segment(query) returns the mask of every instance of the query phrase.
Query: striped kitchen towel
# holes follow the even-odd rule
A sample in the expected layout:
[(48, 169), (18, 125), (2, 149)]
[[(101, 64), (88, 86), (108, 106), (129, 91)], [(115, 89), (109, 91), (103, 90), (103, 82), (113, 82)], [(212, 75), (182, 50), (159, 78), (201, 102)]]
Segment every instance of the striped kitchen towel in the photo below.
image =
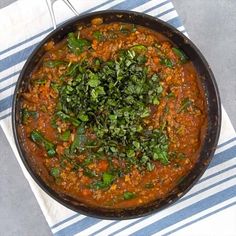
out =
[[(50, 227), (54, 235), (99, 235), (103, 236), (108, 235), (225, 235), (236, 235), (236, 134), (226, 113), (223, 107), (222, 128), (219, 143), (213, 160), (203, 176), (193, 188), (186, 195), (173, 205), (168, 208), (157, 213), (146, 217), (124, 221), (102, 220), (82, 215), (72, 211), (64, 207), (51, 198), (41, 190), (27, 172), (20, 159), (14, 143), (11, 124), (11, 103), (15, 85), (21, 69), (29, 55), (36, 46), (52, 29), (50, 16), (45, 1), (41, 0), (19, 0), (13, 4), (0, 10), (0, 30), (1, 34), (0, 45), (0, 123), (6, 135), (18, 161), (36, 197)], [(177, 29), (186, 34), (185, 30), (171, 2), (167, 0), (116, 0), (112, 1), (106, 0), (71, 0), (76, 9), (81, 13), (109, 9), (125, 9), (143, 12), (161, 19), (176, 27)], [(54, 6), (57, 22), (60, 23), (73, 16), (73, 13), (66, 7), (62, 1), (57, 1)]]

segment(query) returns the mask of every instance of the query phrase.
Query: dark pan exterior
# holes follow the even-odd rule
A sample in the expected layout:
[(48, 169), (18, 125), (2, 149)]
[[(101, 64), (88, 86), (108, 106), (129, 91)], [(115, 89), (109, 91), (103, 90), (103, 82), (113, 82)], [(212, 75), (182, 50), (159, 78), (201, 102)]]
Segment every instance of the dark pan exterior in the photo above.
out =
[[(17, 83), (13, 99), (12, 122), (15, 141), (18, 151), (25, 166), (33, 178), (41, 188), (53, 198), (65, 206), (73, 210), (89, 216), (106, 219), (127, 219), (139, 217), (159, 211), (167, 207), (171, 204), (175, 202), (191, 189), (205, 171), (213, 156), (219, 137), (221, 122), (221, 109), (219, 93), (214, 76), (208, 64), (201, 53), (191, 41), (180, 32), (168, 24), (156, 18), (140, 13), (129, 11), (103, 11), (79, 16), (72, 19), (63, 24), (47, 36), (37, 47), (30, 56), (27, 61), (22, 70)], [(115, 209), (98, 208), (89, 206), (72, 198), (58, 193), (54, 191), (44, 183), (40, 177), (34, 172), (29, 163), (19, 138), (17, 127), (20, 121), (20, 103), (19, 94), (26, 88), (30, 74), (37, 64), (44, 53), (43, 45), (47, 42), (51, 40), (58, 42), (65, 38), (69, 32), (76, 30), (77, 25), (89, 25), (91, 19), (102, 16), (104, 23), (117, 22), (123, 22), (140, 25), (161, 33), (168, 37), (171, 41), (183, 50), (194, 64), (199, 75), (200, 81), (203, 87), (207, 103), (207, 111), (208, 117), (206, 134), (202, 144), (199, 160), (191, 171), (173, 190), (168, 197), (150, 203), (139, 207), (119, 210)]]

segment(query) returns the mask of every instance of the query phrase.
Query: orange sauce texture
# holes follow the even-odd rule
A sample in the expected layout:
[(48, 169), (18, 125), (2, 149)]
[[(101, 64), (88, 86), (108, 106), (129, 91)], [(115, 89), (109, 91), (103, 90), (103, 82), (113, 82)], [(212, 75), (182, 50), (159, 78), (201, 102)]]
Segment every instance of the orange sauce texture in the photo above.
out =
[[(58, 192), (66, 194), (87, 204), (103, 207), (118, 208), (124, 208), (138, 206), (160, 198), (164, 198), (193, 167), (198, 158), (206, 120), (206, 108), (203, 91), (198, 80), (198, 76), (191, 60), (184, 64), (179, 64), (172, 68), (166, 67), (160, 63), (160, 59), (153, 45), (157, 42), (168, 57), (175, 62), (179, 60), (177, 55), (172, 50), (173, 45), (165, 36), (142, 27), (138, 26), (135, 32), (124, 34), (119, 31), (122, 23), (100, 24), (94, 22), (91, 26), (80, 29), (80, 37), (92, 41), (92, 50), (83, 52), (78, 56), (70, 52), (65, 41), (55, 45), (51, 42), (44, 46), (47, 51), (41, 61), (52, 60), (61, 60), (73, 62), (78, 62), (85, 58), (89, 59), (100, 58), (105, 61), (114, 59), (119, 49), (128, 49), (134, 45), (143, 45), (147, 47), (146, 55), (147, 61), (145, 65), (151, 73), (161, 73), (163, 90), (163, 95), (159, 105), (152, 108), (152, 116), (148, 121), (151, 126), (159, 128), (164, 119), (168, 125), (166, 131), (170, 142), (169, 151), (177, 151), (184, 154), (184, 158), (172, 158), (169, 165), (163, 165), (156, 160), (154, 170), (141, 172), (135, 167), (126, 175), (118, 179), (107, 189), (94, 190), (86, 187), (92, 182), (91, 178), (84, 175), (82, 170), (73, 171), (70, 163), (65, 161), (65, 167), (61, 168), (61, 158), (65, 149), (72, 143), (76, 129), (71, 127), (71, 135), (68, 143), (57, 139), (59, 134), (68, 129), (70, 124), (58, 121), (59, 129), (52, 128), (51, 122), (58, 100), (58, 95), (50, 85), (52, 81), (57, 82), (65, 70), (64, 66), (53, 68), (44, 67), (42, 63), (31, 73), (30, 81), (46, 78), (46, 83), (42, 85), (33, 85), (29, 83), (28, 89), (21, 93), (21, 106), (30, 110), (37, 111), (38, 115), (37, 119), (29, 117), (27, 125), (20, 124), (18, 130), (25, 150), (32, 167), (50, 187)], [(56, 145), (56, 156), (50, 158), (44, 149), (30, 140), (30, 132), (34, 129), (39, 130), (45, 137)], [(97, 159), (87, 167), (101, 174), (108, 169), (107, 159)], [(116, 37), (101, 42), (93, 37), (93, 31), (99, 31), (106, 35), (116, 31)], [(194, 106), (190, 107), (187, 112), (179, 112), (182, 100), (187, 97), (192, 101)], [(60, 178), (56, 180), (49, 174), (52, 167), (60, 167)], [(136, 197), (125, 201), (122, 197), (125, 191), (135, 192)], [(167, 93), (172, 93), (174, 97), (166, 98)], [(168, 112), (165, 111), (168, 106)]]

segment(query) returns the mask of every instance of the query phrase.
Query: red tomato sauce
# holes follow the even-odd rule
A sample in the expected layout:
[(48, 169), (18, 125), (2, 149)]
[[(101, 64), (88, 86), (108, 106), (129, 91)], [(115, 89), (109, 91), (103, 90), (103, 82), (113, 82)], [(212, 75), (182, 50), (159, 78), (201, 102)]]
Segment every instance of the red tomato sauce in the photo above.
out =
[[(30, 77), (28, 88), (21, 93), (22, 123), (18, 128), (23, 145), (32, 168), (38, 173), (48, 186), (58, 192), (68, 195), (85, 203), (96, 206), (112, 208), (124, 208), (138, 206), (167, 196), (183, 177), (191, 171), (198, 158), (206, 124), (206, 108), (203, 89), (200, 85), (197, 73), (192, 62), (188, 60), (181, 62), (181, 55), (173, 49), (175, 47), (172, 42), (162, 35), (143, 27), (120, 23), (102, 24), (102, 19), (92, 22), (91, 26), (79, 29), (79, 37), (87, 40), (91, 43), (78, 53), (71, 51), (66, 40), (58, 44), (51, 42), (45, 45), (46, 52), (41, 61)], [(71, 158), (66, 157), (66, 149), (70, 150), (71, 146), (74, 142), (79, 125), (74, 125), (67, 119), (55, 118), (55, 113), (58, 109), (58, 104), (60, 97), (60, 87), (64, 82), (73, 81), (71, 75), (63, 77), (72, 63), (91, 63), (96, 58), (104, 62), (117, 60), (118, 51), (127, 50), (136, 45), (142, 45), (144, 49), (140, 49), (147, 59), (143, 67), (147, 68), (148, 76), (156, 73), (160, 76), (161, 96), (157, 104), (150, 105), (150, 115), (142, 121), (147, 129), (162, 129), (164, 134), (168, 139), (168, 163), (164, 164), (157, 160), (151, 160), (152, 166), (151, 171), (138, 164), (133, 164), (128, 171), (123, 171), (127, 166), (126, 158), (110, 158), (106, 155), (95, 157), (88, 161), (89, 151), (79, 152), (78, 148)], [(97, 137), (91, 128), (85, 128), (84, 137), (90, 141), (96, 141)], [(43, 143), (42, 141), (32, 140), (32, 133), (34, 129), (53, 145)], [(123, 170), (119, 174), (111, 172), (111, 164), (114, 168)], [(58, 65), (45, 65), (49, 61), (59, 61)], [(100, 181), (98, 187), (92, 187), (95, 181)], [(135, 151), (135, 158), (139, 158), (140, 151)]]

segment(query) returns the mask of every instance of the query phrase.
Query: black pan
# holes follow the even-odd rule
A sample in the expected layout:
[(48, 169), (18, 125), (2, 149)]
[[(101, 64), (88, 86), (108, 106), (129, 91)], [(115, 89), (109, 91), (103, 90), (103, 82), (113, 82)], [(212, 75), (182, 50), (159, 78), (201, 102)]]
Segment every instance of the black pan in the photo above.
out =
[[(24, 66), (19, 77), (16, 87), (13, 99), (12, 122), (15, 142), (21, 158), (25, 166), (38, 185), (48, 194), (57, 201), (69, 208), (83, 214), (95, 217), (109, 219), (126, 219), (139, 217), (159, 211), (167, 207), (175, 202), (191, 189), (204, 172), (212, 159), (219, 137), (221, 122), (221, 110), (219, 93), (214, 76), (208, 64), (202, 54), (190, 40), (180, 32), (168, 24), (160, 20), (145, 14), (129, 11), (102, 11), (79, 16), (72, 19), (63, 24), (51, 33), (43, 40), (39, 44), (30, 56)], [(92, 207), (85, 204), (65, 195), (60, 194), (51, 189), (41, 178), (31, 166), (28, 160), (20, 139), (17, 128), (20, 121), (20, 95), (21, 91), (25, 91), (27, 87), (29, 77), (35, 67), (45, 52), (43, 45), (47, 42), (51, 41), (58, 42), (65, 38), (69, 32), (75, 31), (78, 25), (89, 25), (92, 19), (97, 17), (103, 17), (104, 23), (117, 22), (122, 22), (140, 25), (161, 33), (169, 38), (172, 42), (183, 50), (194, 64), (199, 76), (200, 83), (202, 84), (206, 98), (208, 119), (207, 122), (207, 129), (200, 153), (200, 158), (192, 170), (173, 190), (168, 197), (160, 200), (153, 201), (148, 204), (134, 208), (118, 210)]]

